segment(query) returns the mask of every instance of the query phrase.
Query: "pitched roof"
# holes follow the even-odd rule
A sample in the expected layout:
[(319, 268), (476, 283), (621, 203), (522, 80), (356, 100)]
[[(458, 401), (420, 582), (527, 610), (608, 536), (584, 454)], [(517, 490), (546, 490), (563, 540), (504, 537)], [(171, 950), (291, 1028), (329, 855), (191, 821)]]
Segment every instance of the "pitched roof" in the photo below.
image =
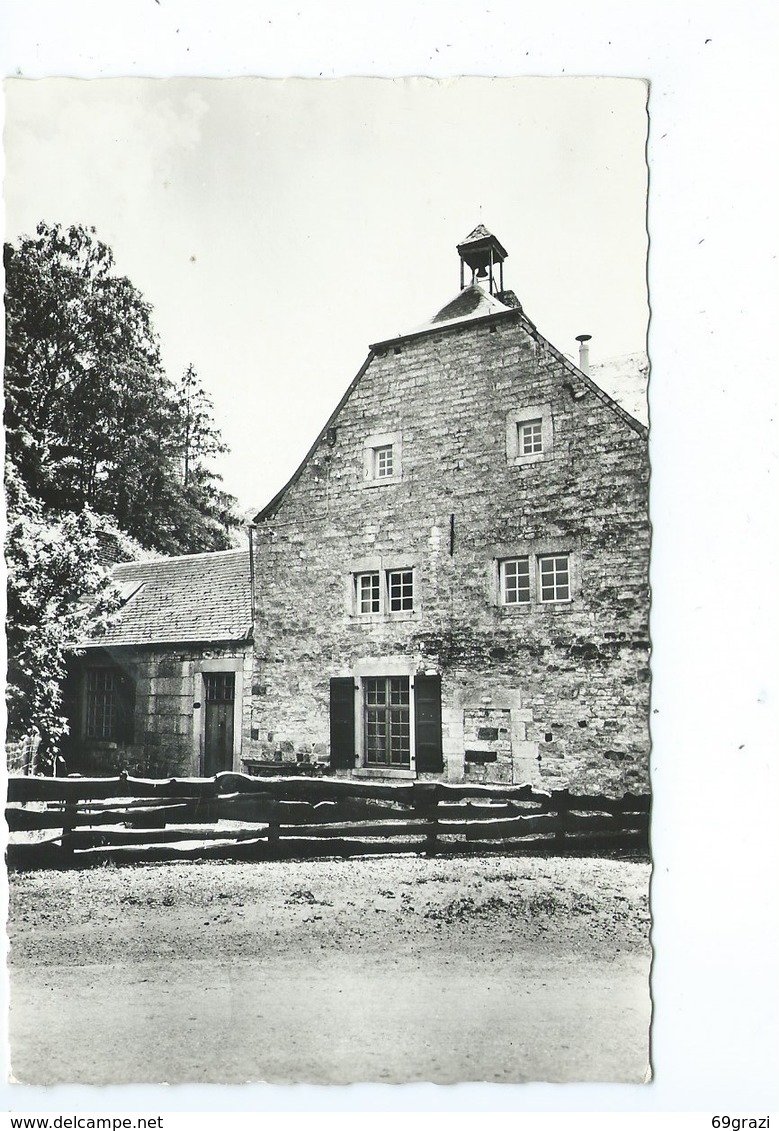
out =
[(461, 247), (469, 243), (477, 242), (483, 239), (493, 239), (495, 238), (483, 224), (481, 222), (457, 245)]
[(446, 324), (479, 318), (492, 314), (504, 312), (510, 308), (477, 284), (464, 287), (456, 296), (434, 315), (432, 319), (418, 329), (422, 330), (437, 325)]
[(250, 637), (252, 625), (250, 565), (248, 548), (117, 564), (111, 574), (126, 601), (116, 622), (102, 636), (84, 643), (83, 647), (244, 640)]

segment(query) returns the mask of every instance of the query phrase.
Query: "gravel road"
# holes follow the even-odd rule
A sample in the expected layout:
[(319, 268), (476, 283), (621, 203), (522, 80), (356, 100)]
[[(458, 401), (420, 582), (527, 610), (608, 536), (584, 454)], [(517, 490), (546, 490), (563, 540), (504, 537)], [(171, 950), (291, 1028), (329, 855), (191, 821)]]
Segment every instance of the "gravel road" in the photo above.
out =
[(649, 1026), (648, 864), (637, 861), (505, 857), (432, 859), (405, 856), (247, 865), (212, 863), (100, 868), (88, 871), (12, 874), (10, 878), (11, 997), (10, 1032), (13, 1078), (26, 1083), (290, 1082), (525, 1081), (642, 1081), (647, 1077)]

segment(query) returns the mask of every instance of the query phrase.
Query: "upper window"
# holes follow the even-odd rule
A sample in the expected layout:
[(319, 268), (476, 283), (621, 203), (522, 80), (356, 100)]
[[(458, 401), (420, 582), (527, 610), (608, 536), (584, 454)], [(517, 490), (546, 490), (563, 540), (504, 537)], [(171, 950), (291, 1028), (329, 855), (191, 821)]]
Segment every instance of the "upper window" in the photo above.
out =
[(398, 431), (390, 433), (378, 433), (367, 437), (364, 443), (364, 471), (363, 486), (372, 487), (400, 482), (402, 475), (402, 434)]
[(498, 560), (498, 602), (505, 606), (527, 606), (535, 602), (547, 604), (571, 601), (573, 588), (572, 582), (571, 555), (566, 554), (538, 554)]
[(360, 573), (354, 574), (354, 596), (355, 610), (358, 615), (410, 612), (414, 612), (414, 569), (398, 569)]
[(506, 417), (506, 439), (507, 461), (511, 466), (542, 461), (550, 457), (553, 446), (553, 419), (550, 405), (534, 405), (511, 411)]
[(381, 609), (381, 596), (380, 573), (373, 572), (357, 575), (356, 579), (357, 591), (357, 603), (358, 611), (363, 614), (370, 613), (379, 613)]
[(387, 580), (389, 603), (390, 612), (409, 611), (413, 610), (413, 570), (408, 570), (388, 571)]
[(540, 557), (538, 561), (539, 567), (540, 596), (543, 603), (570, 600), (570, 576), (568, 555), (551, 555)]
[(522, 456), (537, 454), (543, 452), (542, 433), (542, 418), (532, 420), (518, 424), (518, 444), (519, 452)]
[(377, 480), (392, 477), (393, 473), (393, 449), (392, 445), (384, 445), (373, 448), (374, 462), (374, 476)]
[(501, 588), (503, 604), (511, 604), (528, 603), (530, 599), (530, 565), (528, 556), (523, 558), (507, 560), (500, 563), (501, 569)]

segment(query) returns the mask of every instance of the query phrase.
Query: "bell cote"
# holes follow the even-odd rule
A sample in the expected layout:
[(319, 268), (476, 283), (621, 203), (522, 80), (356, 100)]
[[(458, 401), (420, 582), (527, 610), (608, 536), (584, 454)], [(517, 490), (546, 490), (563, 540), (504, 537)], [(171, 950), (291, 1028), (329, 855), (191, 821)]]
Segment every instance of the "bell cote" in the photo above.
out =
[[(457, 247), (460, 263), (460, 289), (477, 284), (483, 286), (492, 295), (499, 295), (504, 291), (503, 278), (503, 262), (509, 255), (498, 239), (480, 223)], [(470, 273), (467, 277), (466, 267)]]

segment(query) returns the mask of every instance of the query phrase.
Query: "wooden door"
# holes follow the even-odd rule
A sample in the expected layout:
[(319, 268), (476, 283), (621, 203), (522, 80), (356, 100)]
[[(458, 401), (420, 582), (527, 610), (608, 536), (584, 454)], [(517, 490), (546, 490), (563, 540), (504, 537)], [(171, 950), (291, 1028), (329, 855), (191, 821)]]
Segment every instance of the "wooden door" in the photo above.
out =
[(233, 761), (235, 677), (233, 672), (203, 674), (205, 707), (204, 734), (204, 775), (209, 778), (220, 772), (232, 770)]

